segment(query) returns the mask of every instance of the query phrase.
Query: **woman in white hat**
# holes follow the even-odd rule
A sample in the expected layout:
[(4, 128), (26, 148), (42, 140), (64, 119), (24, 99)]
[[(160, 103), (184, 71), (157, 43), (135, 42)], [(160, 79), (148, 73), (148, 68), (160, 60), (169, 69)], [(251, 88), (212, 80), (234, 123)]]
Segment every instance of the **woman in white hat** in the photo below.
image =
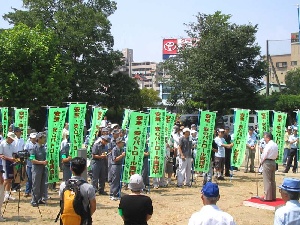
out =
[(123, 196), (120, 201), (119, 208), (118, 207), (119, 214), (122, 218), (124, 222), (124, 225), (134, 224), (141, 225), (147, 225), (147, 221), (152, 217), (153, 211), (152, 201), (150, 197), (141, 194), (142, 190), (144, 189), (144, 185), (142, 176), (138, 174), (135, 174), (130, 177), (130, 181), (128, 186), (131, 191), (131, 194)]

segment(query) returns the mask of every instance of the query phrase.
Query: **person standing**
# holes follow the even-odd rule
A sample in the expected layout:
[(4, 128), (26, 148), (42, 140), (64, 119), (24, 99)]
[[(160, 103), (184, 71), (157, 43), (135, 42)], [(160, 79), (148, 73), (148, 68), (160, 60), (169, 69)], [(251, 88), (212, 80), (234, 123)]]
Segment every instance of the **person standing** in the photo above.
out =
[[(107, 156), (106, 147), (109, 141), (109, 136), (107, 135), (102, 135), (94, 144), (92, 148), (92, 163), (91, 161), (92, 167), (92, 183), (96, 193), (98, 191), (100, 195), (106, 195), (108, 194), (104, 191), (106, 176), (107, 178), (107, 170), (105, 161), (107, 160)], [(98, 183), (99, 185), (99, 190), (98, 187)]]
[(7, 137), (4, 141), (1, 142), (0, 147), (0, 158), (2, 159), (2, 163), (4, 171), (5, 171), (4, 176), (4, 181), (3, 185), (4, 185), (5, 194), (4, 201), (12, 200), (16, 199), (11, 196), (10, 197), (10, 193), (13, 177), (14, 179), (13, 164), (15, 160), (13, 156), (16, 152), (16, 149), (13, 143), (17, 139), (16, 135), (12, 132), (8, 132)]
[[(13, 143), (15, 146), (16, 153), (17, 153), (24, 150), (25, 143), (23, 138), (21, 138), (22, 132), (22, 130), (18, 127), (14, 127), (14, 132), (17, 138), (16, 139)], [(14, 192), (20, 188), (20, 184), (15, 182), (16, 180), (17, 174), (22, 174), (22, 172), (21, 170), (23, 166), (18, 169), (16, 168), (15, 167), (16, 171), (14, 173), (14, 178), (12, 186), (12, 188), (14, 191)]]
[(291, 149), (289, 138), (292, 134), (292, 127), (290, 126), (288, 126), (286, 133), (285, 131), (284, 139), (285, 143), (284, 144), (284, 149), (283, 162), (282, 160), (283, 166), (285, 166), (287, 165), (287, 161), (290, 154), (290, 147)]
[(31, 206), (36, 207), (40, 204), (44, 204), (46, 203), (42, 199), (44, 193), (47, 177), (47, 171), (46, 167), (48, 163), (46, 159), (46, 147), (45, 149), (46, 135), (43, 133), (38, 133), (36, 137), (37, 138), (37, 142), (35, 148), (30, 151), (30, 157), (32, 164), (32, 195)]
[(191, 185), (190, 180), (191, 176), (192, 160), (192, 141), (190, 137), (190, 132), (189, 128), (184, 128), (183, 131), (183, 136), (180, 137), (179, 141), (178, 150), (179, 164), (177, 174), (177, 187), (182, 187), (185, 180), (185, 185), (190, 187)]
[(264, 198), (260, 199), (263, 201), (272, 201), (276, 200), (276, 186), (275, 177), (276, 165), (275, 161), (278, 156), (278, 145), (272, 140), (272, 136), (269, 132), (265, 132), (264, 135), (264, 139), (266, 143), (265, 148), (264, 146), (263, 152), (261, 156), (261, 163), (263, 166), (263, 174), (264, 194)]
[(5, 218), (4, 220), (2, 213), (1, 214), (2, 210), (1, 209), (3, 204), (5, 195), (4, 194), (4, 178), (3, 178), (5, 171), (3, 170), (2, 161), (1, 159), (0, 162), (0, 222), (5, 222), (6, 220)]
[(113, 200), (119, 200), (120, 196), (120, 190), (121, 186), (120, 184), (122, 168), (122, 163), (123, 159), (125, 156), (125, 152), (122, 151), (124, 146), (125, 142), (122, 138), (118, 138), (114, 141), (116, 142), (116, 146), (112, 149), (112, 155), (111, 174), (111, 178), (110, 195), (110, 199)]
[(120, 133), (119, 130), (113, 130), (112, 133), (112, 138), (111, 138), (109, 143), (108, 146), (108, 153), (107, 157), (108, 165), (108, 183), (111, 183), (112, 181), (112, 172), (111, 170), (113, 161), (112, 158), (112, 148), (113, 150), (116, 145), (117, 145), (116, 141), (118, 138)]
[(63, 140), (66, 139), (66, 136), (69, 135), (69, 123), (65, 123), (64, 126), (62, 133), (62, 138)]
[(283, 183), (280, 187), (279, 191), (284, 202), (286, 203), (285, 206), (278, 208), (275, 213), (274, 221), (274, 225), (295, 225), (300, 223), (300, 205), (299, 201), (300, 193), (300, 181), (299, 179), (291, 178), (284, 178)]
[(71, 155), (69, 154), (70, 148), (70, 143), (66, 142), (66, 143), (60, 145), (64, 147), (61, 148), (62, 167), (63, 175), (63, 181), (65, 181), (71, 178), (72, 174), (70, 167), (70, 163), (72, 159)]
[(254, 162), (256, 150), (256, 134), (254, 133), (254, 129), (251, 125), (248, 130), (248, 138), (246, 146), (246, 156), (245, 163), (246, 161), (245, 167), (245, 171), (243, 172), (247, 173), (248, 171), (249, 159), (250, 161), (250, 171), (251, 173), (255, 173), (254, 168)]
[[(24, 197), (29, 197), (31, 195), (32, 189), (32, 164), (31, 160), (27, 159), (26, 162), (27, 165), (26, 166), (27, 179), (26, 186), (25, 190)], [(24, 150), (27, 150), (29, 152), (33, 149), (35, 149), (36, 143), (36, 137), (37, 133), (33, 132), (35, 133), (30, 133), (29, 138), (25, 145)]]
[(224, 138), (224, 134), (225, 130), (223, 129), (219, 129), (217, 133), (218, 133), (218, 135), (214, 140), (218, 147), (218, 149), (215, 153), (215, 168), (216, 172), (215, 176), (217, 177), (217, 180), (225, 180), (221, 173), (224, 169), (225, 161), (225, 147), (230, 148), (232, 148), (233, 144), (234, 143), (227, 144)]
[[(230, 177), (231, 160), (231, 156), (232, 148), (229, 148), (225, 147), (225, 177)], [(228, 126), (225, 127), (224, 138), (227, 144), (230, 144), (231, 142), (230, 130)]]
[(216, 225), (220, 224), (225, 225), (235, 225), (234, 219), (231, 215), (227, 213), (222, 211), (216, 204), (219, 200), (220, 199), (219, 188), (217, 184), (211, 182), (207, 182), (203, 187), (201, 191), (201, 199), (204, 205), (201, 209), (201, 210), (193, 214), (192, 215), (189, 220), (188, 225)]
[[(80, 186), (80, 191), (81, 195), (83, 198), (82, 202), (84, 207), (84, 210), (88, 213), (89, 217), (85, 219), (87, 219), (88, 220), (81, 223), (91, 225), (92, 223), (92, 216), (96, 210), (96, 198), (94, 189), (92, 185), (87, 183), (88, 182), (83, 182)], [(82, 174), (86, 169), (86, 161), (87, 160), (82, 157), (76, 157), (71, 160), (71, 170), (73, 175), (70, 180), (74, 180), (85, 181), (83, 177), (82, 178)], [(66, 182), (62, 182), (60, 186), (59, 192), (60, 200), (62, 201), (64, 197), (63, 194), (64, 190), (66, 186)], [(62, 213), (61, 218), (65, 217)], [(67, 214), (66, 217), (68, 216)]]
[(130, 181), (128, 186), (131, 191), (131, 194), (122, 196), (120, 202), (118, 209), (119, 213), (119, 214), (122, 218), (124, 222), (124, 225), (134, 225), (132, 224), (141, 225), (147, 225), (147, 221), (152, 217), (153, 211), (153, 207), (151, 198), (147, 196), (141, 194), (142, 190), (144, 189), (144, 185), (142, 176), (138, 174), (135, 174), (130, 177)]
[(289, 136), (290, 149), (290, 153), (288, 159), (287, 165), (283, 173), (288, 173), (293, 161), (293, 170), (292, 168), (293, 173), (296, 173), (297, 167), (297, 150), (299, 141), (299, 137), (297, 132), (298, 130), (296, 126), (293, 130), (293, 134)]

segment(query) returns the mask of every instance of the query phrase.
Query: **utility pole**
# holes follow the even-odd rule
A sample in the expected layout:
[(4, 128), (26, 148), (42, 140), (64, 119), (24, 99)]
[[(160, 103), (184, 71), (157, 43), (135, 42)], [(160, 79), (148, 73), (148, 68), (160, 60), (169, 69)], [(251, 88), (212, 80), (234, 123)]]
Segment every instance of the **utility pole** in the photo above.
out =
[(267, 58), (267, 63), (268, 67), (266, 81), (266, 96), (269, 96), (269, 83), (270, 69), (269, 70), (270, 66), (269, 53), (269, 40), (266, 40), (266, 52), (267, 50), (266, 54)]

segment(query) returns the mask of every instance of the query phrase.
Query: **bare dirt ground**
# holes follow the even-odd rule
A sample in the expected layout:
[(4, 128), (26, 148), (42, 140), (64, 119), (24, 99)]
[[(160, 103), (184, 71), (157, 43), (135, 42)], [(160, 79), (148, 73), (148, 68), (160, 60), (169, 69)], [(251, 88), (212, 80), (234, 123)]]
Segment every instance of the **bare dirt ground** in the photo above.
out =
[[(240, 171), (234, 172), (234, 176), (232, 180), (219, 181), (220, 192), (221, 198), (217, 205), (223, 210), (231, 214), (234, 218), (237, 224), (244, 225), (266, 225), (273, 224), (274, 211), (264, 210), (243, 206), (243, 201), (257, 195), (257, 182), (258, 184), (258, 195), (263, 197), (263, 190), (262, 175), (250, 173), (244, 173), (242, 167)], [(191, 188), (187, 187), (179, 188), (172, 186), (166, 188), (152, 189), (148, 195), (152, 198), (154, 209), (153, 215), (148, 224), (151, 225), (176, 225), (187, 224), (192, 213), (199, 210), (203, 205), (200, 197), (200, 193), (203, 177), (197, 177), (195, 182)], [(18, 215), (18, 193), (12, 193), (16, 200), (10, 201), (6, 207), (2, 205), (2, 212), (5, 208), (4, 216), (7, 220), (4, 224), (55, 224), (54, 221), (59, 210), (59, 200), (57, 192), (49, 191), (51, 198), (46, 206), (40, 206), (41, 218), (38, 208), (35, 208), (30, 205), (30, 199), (20, 196), (19, 218)], [(121, 217), (117, 214), (118, 201), (111, 201), (108, 196), (97, 196), (97, 210), (93, 217), (94, 224), (109, 225), (123, 225)], [(279, 172), (276, 172), (276, 178), (277, 186), (280, 185), (285, 176), (300, 178), (299, 173), (295, 174), (291, 173), (287, 174), (280, 173), (284, 168), (280, 166)], [(122, 190), (124, 194), (130, 193), (130, 190)], [(105, 191), (109, 191), (108, 184)], [(280, 197), (278, 190), (277, 197)]]

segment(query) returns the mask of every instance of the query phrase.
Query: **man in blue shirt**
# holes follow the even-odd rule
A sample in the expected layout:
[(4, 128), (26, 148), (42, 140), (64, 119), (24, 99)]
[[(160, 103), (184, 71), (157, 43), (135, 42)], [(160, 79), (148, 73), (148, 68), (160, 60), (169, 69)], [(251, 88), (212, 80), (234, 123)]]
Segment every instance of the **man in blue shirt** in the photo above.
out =
[(300, 181), (299, 179), (291, 178), (284, 178), (283, 185), (279, 186), (282, 199), (286, 202), (285, 206), (282, 207), (276, 210), (274, 220), (274, 225), (295, 225), (299, 224), (300, 218), (300, 205), (299, 201), (300, 193)]
[(254, 128), (251, 126), (249, 126), (248, 141), (247, 139), (246, 150), (245, 168), (245, 171), (243, 172), (247, 173), (248, 171), (249, 159), (250, 161), (250, 172), (254, 173), (254, 162), (256, 150), (256, 134), (254, 132)]

